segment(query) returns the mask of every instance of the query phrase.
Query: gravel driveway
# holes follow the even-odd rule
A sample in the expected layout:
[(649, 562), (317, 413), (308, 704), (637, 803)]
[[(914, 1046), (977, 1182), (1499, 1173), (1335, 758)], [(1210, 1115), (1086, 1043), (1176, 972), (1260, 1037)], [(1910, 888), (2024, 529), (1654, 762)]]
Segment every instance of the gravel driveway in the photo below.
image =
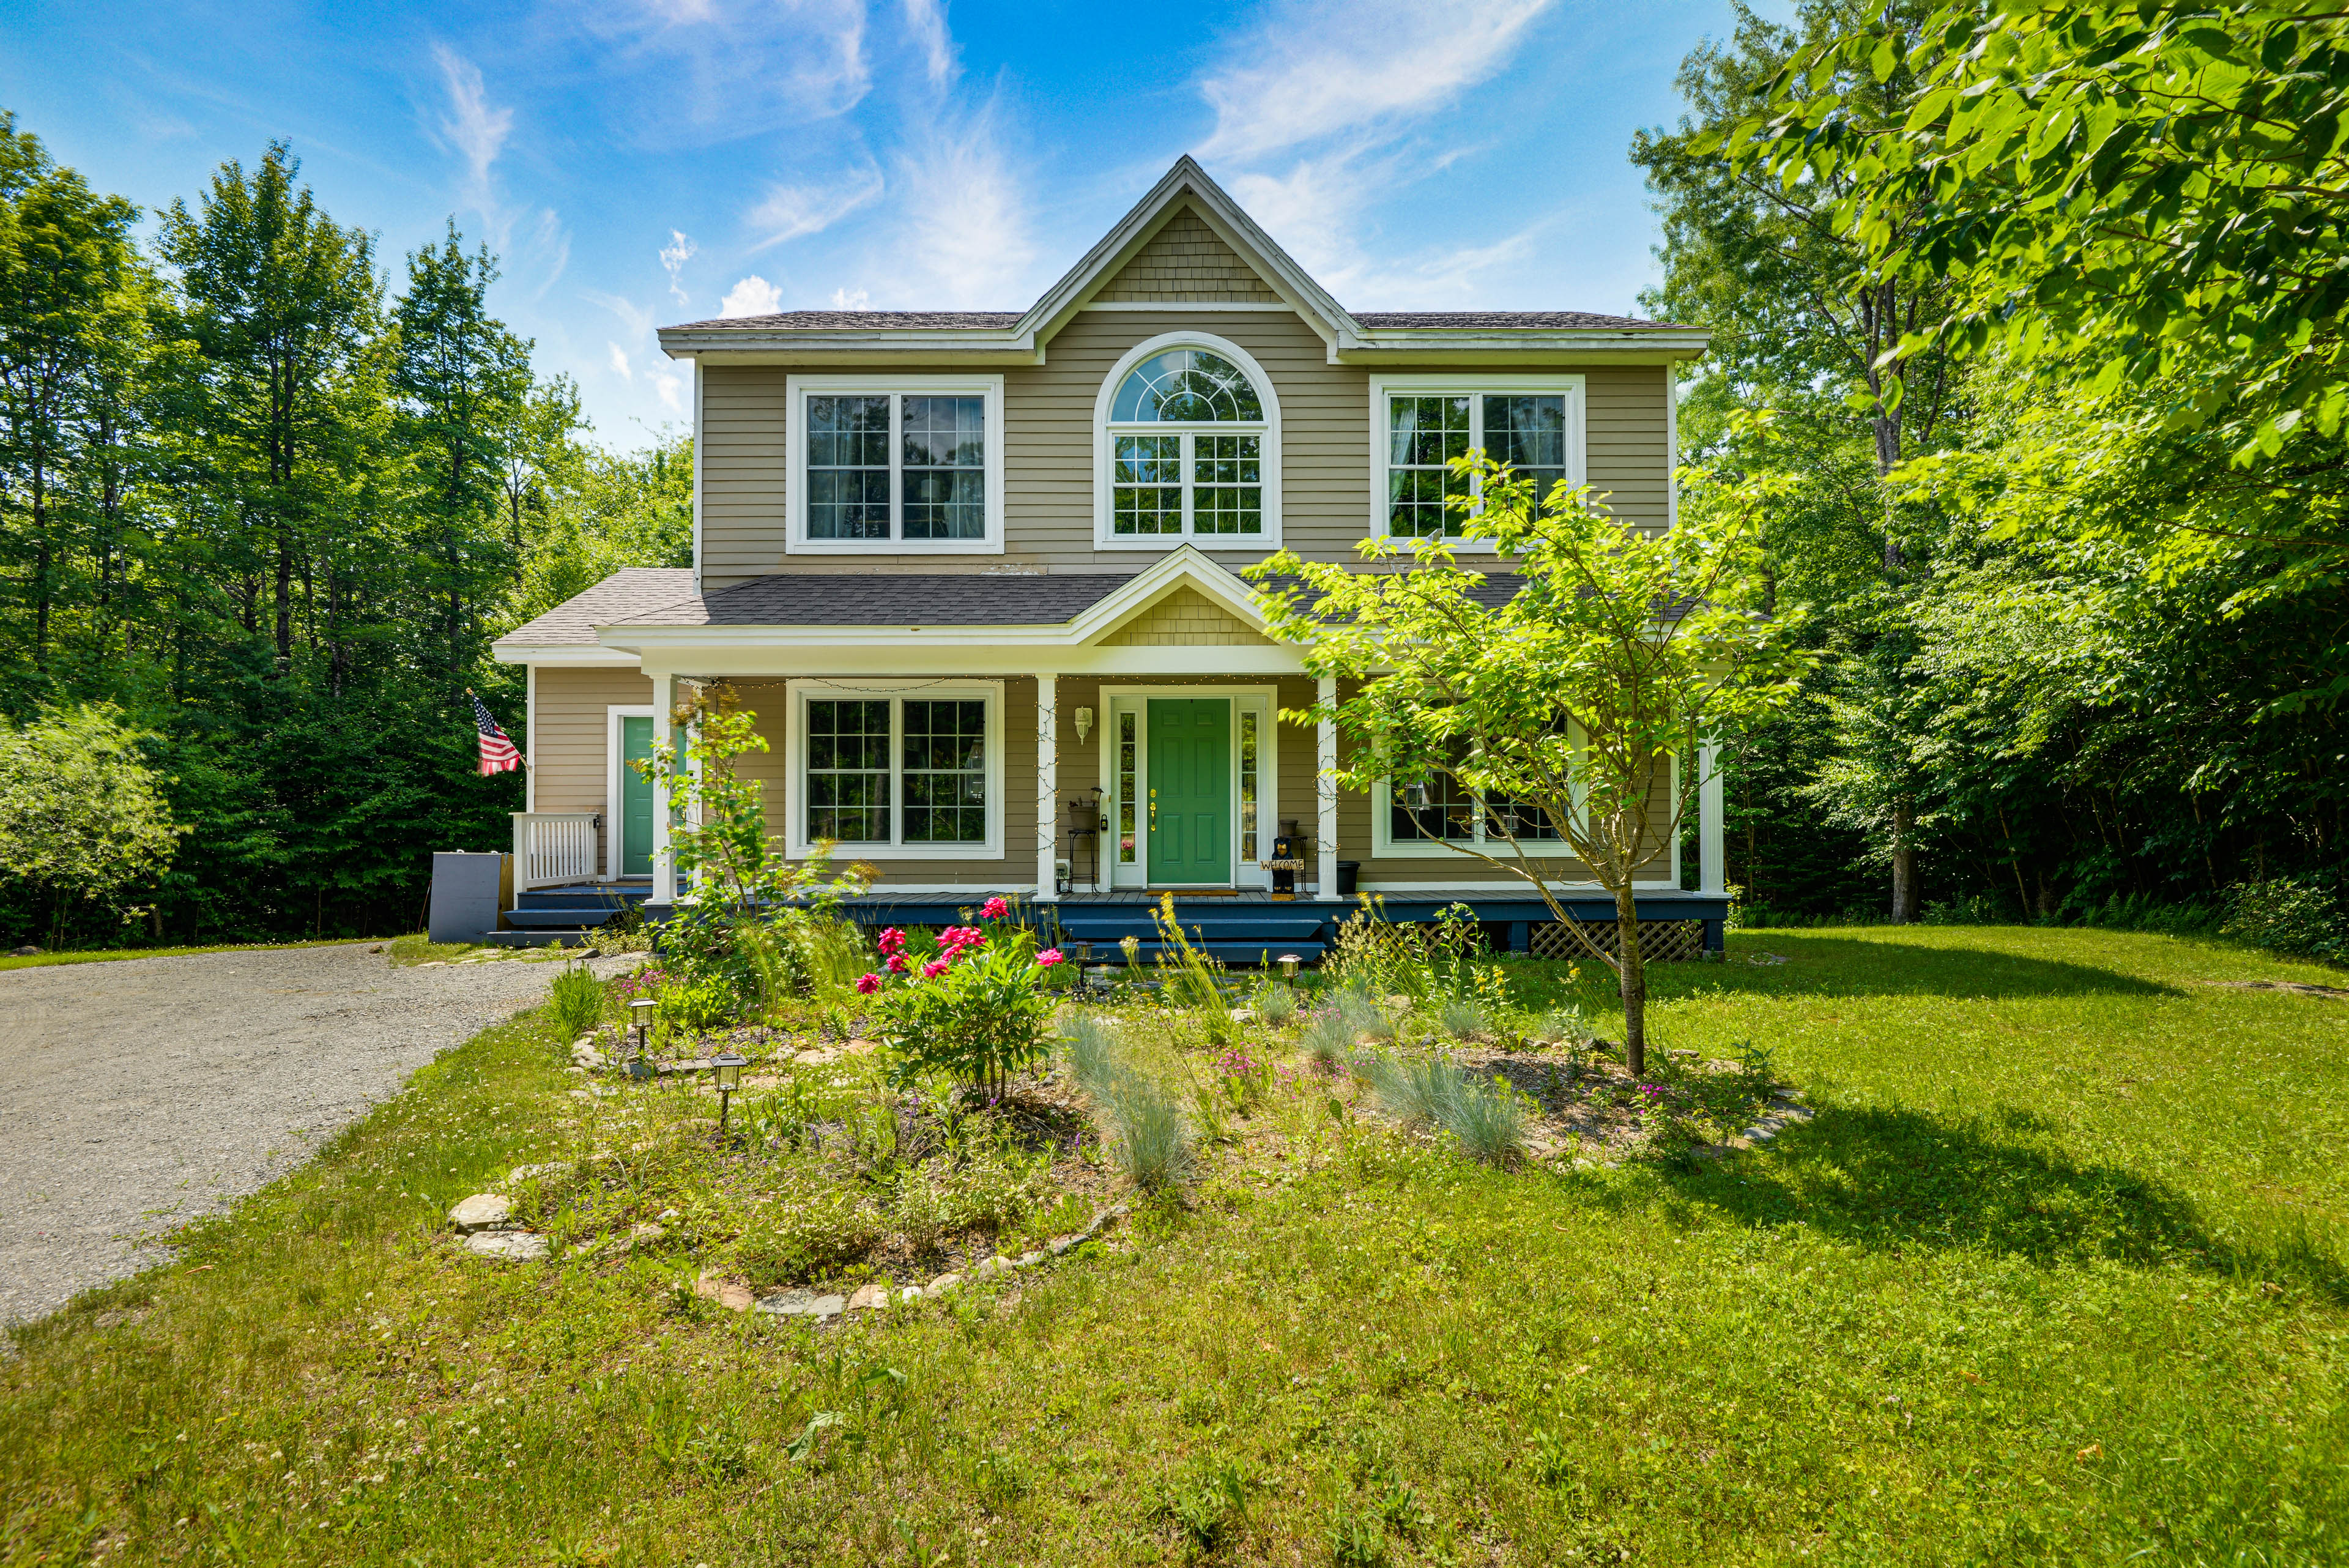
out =
[(45, 1315), (86, 1288), (137, 1272), (164, 1256), (143, 1240), (266, 1184), (398, 1088), (413, 1070), (494, 1022), (541, 1001), (559, 965), (510, 961), (400, 969), (363, 944), (31, 968), (0, 972), (0, 1324)]

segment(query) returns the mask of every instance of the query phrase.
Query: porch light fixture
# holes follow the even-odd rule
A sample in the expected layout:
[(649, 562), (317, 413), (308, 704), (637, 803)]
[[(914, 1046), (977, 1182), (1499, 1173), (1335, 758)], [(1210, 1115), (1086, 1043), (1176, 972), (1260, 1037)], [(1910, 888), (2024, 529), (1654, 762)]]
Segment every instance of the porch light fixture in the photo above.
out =
[(1087, 740), (1094, 722), (1094, 710), (1090, 707), (1078, 707), (1074, 715), (1076, 732), (1081, 744)]
[(725, 1135), (731, 1094), (740, 1090), (741, 1070), (748, 1063), (748, 1058), (729, 1050), (712, 1058), (716, 1086), (722, 1101), (719, 1132), (721, 1140)]

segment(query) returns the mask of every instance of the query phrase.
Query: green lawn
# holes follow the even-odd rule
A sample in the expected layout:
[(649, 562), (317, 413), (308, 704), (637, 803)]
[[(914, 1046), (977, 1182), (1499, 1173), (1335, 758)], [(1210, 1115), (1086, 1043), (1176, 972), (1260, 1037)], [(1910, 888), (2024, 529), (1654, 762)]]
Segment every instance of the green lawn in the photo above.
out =
[(1767, 1044), (1820, 1114), (1764, 1148), (1691, 1168), (1503, 1175), (1370, 1132), (1208, 1182), (1193, 1210), (1145, 1212), (1140, 1246), (1025, 1275), (1016, 1302), (979, 1289), (897, 1319), (818, 1334), (680, 1299), (678, 1261), (505, 1268), (458, 1257), (438, 1228), (442, 1210), (511, 1163), (550, 1149), (564, 1100), (549, 1026), (526, 1018), (449, 1055), (308, 1168), (195, 1233), (180, 1261), (16, 1334), (22, 1355), (0, 1369), (0, 1560), (578, 1563), (2337, 1563), (2349, 1559), (2349, 1002), (2209, 983), (2341, 976), (2169, 939), (2086, 930), (1941, 928), (1755, 932), (1732, 940), (1732, 963), (1656, 972), (1661, 1045)]

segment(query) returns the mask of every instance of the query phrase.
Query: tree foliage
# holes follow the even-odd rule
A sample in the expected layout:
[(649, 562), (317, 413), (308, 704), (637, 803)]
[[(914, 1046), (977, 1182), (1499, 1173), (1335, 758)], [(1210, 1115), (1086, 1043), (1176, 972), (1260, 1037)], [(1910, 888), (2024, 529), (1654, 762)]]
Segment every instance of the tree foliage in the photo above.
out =
[(0, 876), (49, 900), (52, 941), (73, 905), (109, 905), (128, 919), (115, 897), (128, 888), (151, 880), (170, 862), (180, 829), (171, 823), (161, 781), (146, 753), (156, 737), (133, 730), (109, 707), (80, 706), (17, 727), (0, 720)]

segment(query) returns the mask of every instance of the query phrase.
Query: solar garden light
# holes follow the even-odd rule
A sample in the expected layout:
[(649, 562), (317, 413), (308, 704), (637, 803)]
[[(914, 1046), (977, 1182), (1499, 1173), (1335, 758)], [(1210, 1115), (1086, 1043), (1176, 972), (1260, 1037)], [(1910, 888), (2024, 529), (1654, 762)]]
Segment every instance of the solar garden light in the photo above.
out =
[(1292, 954), (1282, 954), (1278, 960), (1284, 980), (1292, 982), (1297, 979), (1300, 962), (1299, 955)]
[(652, 996), (639, 996), (630, 1000), (628, 1006), (631, 1028), (636, 1037), (636, 1053), (641, 1056), (649, 1056), (650, 1033), (657, 1003)]
[(741, 1070), (747, 1064), (748, 1058), (730, 1050), (712, 1058), (716, 1086), (722, 1101), (719, 1133), (721, 1139), (725, 1136), (731, 1094), (740, 1090)]

